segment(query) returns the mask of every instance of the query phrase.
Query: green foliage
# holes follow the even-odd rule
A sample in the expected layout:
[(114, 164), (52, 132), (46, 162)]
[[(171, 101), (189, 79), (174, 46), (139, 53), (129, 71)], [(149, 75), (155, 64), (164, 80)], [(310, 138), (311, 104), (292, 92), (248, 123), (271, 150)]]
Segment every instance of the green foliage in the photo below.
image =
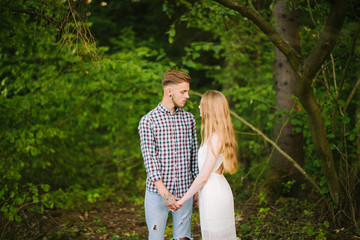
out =
[[(207, 41), (201, 41), (191, 42), (189, 46), (185, 47), (186, 53), (182, 60), (182, 64), (190, 69), (201, 70), (205, 71), (206, 78), (215, 79), (213, 84), (202, 85), (201, 89), (215, 88), (222, 91), (230, 100), (230, 104), (233, 111), (251, 122), (264, 132), (268, 134), (272, 133), (275, 117), (274, 112), (275, 96), (275, 92), (273, 88), (273, 76), (271, 63), (274, 59), (273, 52), (270, 42), (266, 41), (264, 35), (260, 33), (251, 25), (249, 20), (239, 15), (233, 10), (224, 8), (212, 1), (202, 1), (191, 4), (186, 1), (180, 1), (189, 9), (180, 19), (181, 22), (185, 22), (189, 29), (194, 28), (204, 32), (206, 37)], [(239, 147), (242, 156), (255, 161), (261, 159), (264, 155), (268, 154), (268, 149), (264, 148), (264, 143), (261, 138), (250, 133), (247, 127), (236, 121), (233, 122), (238, 133)], [(167, 3), (167, 10), (175, 6)]]
[[(136, 190), (144, 188), (137, 183), (138, 179), (144, 179), (144, 172), (140, 153), (137, 126), (140, 117), (157, 105), (162, 91), (160, 80), (164, 71), (173, 65), (163, 57), (163, 53), (138, 45), (131, 30), (123, 31), (119, 39), (127, 39), (127, 45), (114, 41), (122, 51), (106, 56), (106, 47), (98, 51), (103, 54), (101, 60), (88, 62), (86, 56), (80, 55), (76, 48), (78, 44), (74, 45), (70, 42), (55, 42), (57, 29), (39, 18), (31, 19), (29, 15), (7, 9), (2, 17), (1, 44), (0, 71), (1, 81), (0, 94), (1, 148), (0, 179), (1, 190), (0, 194), (1, 214), (10, 221), (14, 220), (21, 221), (19, 211), (27, 209), (41, 211), (45, 208), (61, 207), (68, 208), (82, 207), (114, 195), (114, 191)], [(33, 12), (40, 11), (42, 6), (30, 1), (17, 7), (22, 8), (30, 7)], [(58, 6), (66, 9), (67, 5), (63, 3)]]
[(119, 240), (123, 239), (136, 240), (141, 239), (138, 235), (137, 233), (124, 233), (126, 234), (122, 234), (124, 235), (119, 237), (113, 237), (109, 239), (111, 240)]
[(313, 214), (312, 210), (316, 206), (306, 201), (302, 201), (291, 198), (289, 199), (280, 199), (273, 205), (263, 204), (257, 208), (257, 212), (251, 215), (248, 221), (241, 222), (240, 229), (240, 234), (237, 235), (242, 239), (318, 239), (333, 239), (334, 236), (329, 232), (330, 225), (328, 221), (318, 222), (314, 221), (312, 214)]
[[(189, 10), (180, 18), (180, 22), (185, 22), (190, 29), (197, 29), (208, 34), (207, 40), (192, 42), (185, 49), (186, 53), (182, 64), (190, 68), (205, 70), (205, 76), (215, 79), (215, 84), (201, 86), (205, 88), (215, 88), (221, 91), (228, 97), (232, 110), (249, 121), (267, 135), (271, 136), (276, 118), (285, 114), (276, 108), (274, 86), (272, 77), (273, 47), (267, 39), (248, 19), (243, 17), (235, 11), (209, 0), (197, 2), (185, 1), (177, 1)], [(345, 22), (342, 32), (333, 51), (313, 80), (312, 90), (321, 108), (326, 134), (336, 162), (337, 172), (345, 194), (343, 201), (353, 206), (358, 206), (358, 192), (360, 186), (357, 180), (359, 176), (359, 96), (359, 89), (354, 88), (359, 78), (359, 46), (356, 41), (358, 36), (358, 23), (353, 19), (359, 19), (351, 13)], [(309, 1), (292, 1), (288, 7), (297, 10), (299, 14), (301, 49), (301, 55), (305, 58), (313, 51), (325, 23), (326, 16), (329, 11), (329, 3), (320, 4)], [(298, 107), (291, 116), (290, 121), (294, 126), (294, 132), (303, 133), (304, 141), (305, 164), (304, 169), (313, 177), (320, 187), (320, 194), (329, 197), (328, 184), (323, 172), (323, 165), (317, 150), (319, 146), (315, 147), (309, 125), (309, 117), (298, 102)], [(249, 134), (247, 127), (235, 122), (242, 159), (245, 164), (245, 172), (251, 170), (245, 176), (257, 180), (266, 168), (271, 149), (260, 137)], [(174, 3), (167, 2), (166, 7), (169, 13), (174, 12)], [(294, 182), (284, 183), (284, 191), (289, 191)], [(261, 11), (261, 15), (270, 21), (269, 11)], [(243, 188), (242, 180), (236, 187)], [(263, 3), (257, 3), (256, 7), (260, 9)], [(236, 174), (230, 181), (242, 176)], [(357, 9), (356, 5), (352, 5), (353, 10)]]
[[(161, 11), (163, 0), (152, 0), (130, 1), (106, 1), (108, 3), (105, 7), (101, 3), (105, 1), (94, 0), (88, 4), (87, 12), (89, 13), (88, 20), (92, 24), (90, 28), (100, 46), (104, 46), (109, 47), (109, 53), (113, 53), (118, 51), (119, 45), (113, 41), (115, 39), (119, 37), (119, 33), (130, 27), (136, 37), (137, 41), (141, 42), (141, 45), (153, 49), (165, 49), (172, 45), (168, 44), (168, 40), (165, 36), (165, 32), (168, 31), (171, 21), (165, 13)], [(133, 42), (126, 42), (129, 44), (133, 44)]]
[(292, 181), (288, 181), (284, 183), (282, 183), (283, 187), (283, 192), (285, 193), (289, 193), (291, 189), (291, 187), (295, 184), (296, 180), (290, 180)]
[[(347, 36), (353, 36), (356, 29), (356, 24), (349, 19), (344, 24), (343, 33), (333, 51), (331, 56), (325, 64), (323, 69), (319, 73), (313, 84), (314, 93), (320, 103), (326, 131), (338, 168), (338, 175), (347, 178), (357, 178), (353, 174), (359, 166), (357, 165), (359, 136), (359, 112), (358, 105), (360, 100), (358, 96), (350, 97), (356, 82), (359, 77), (359, 47), (352, 48), (354, 39)], [(306, 155), (305, 160), (305, 170), (316, 178), (321, 188), (321, 194), (326, 194), (329, 192), (326, 180), (323, 175), (320, 159), (313, 144), (310, 130), (308, 126), (306, 114), (302, 111), (295, 114), (295, 130), (298, 131), (302, 130), (305, 138), (304, 150)], [(317, 33), (318, 29), (313, 29), (305, 27), (302, 32), (302, 46), (307, 46), (304, 42), (309, 42), (313, 39), (317, 39), (318, 35)], [(344, 190), (351, 188), (356, 190), (360, 187), (357, 183), (343, 179), (343, 184)], [(306, 47), (303, 52), (310, 51)]]
[[(21, 221), (24, 211), (44, 212), (47, 208), (86, 209), (93, 207), (97, 202), (111, 198), (121, 199), (125, 192), (133, 202), (141, 204), (143, 200), (145, 173), (139, 146), (137, 129), (139, 118), (155, 107), (161, 99), (162, 90), (160, 80), (164, 70), (177, 67), (189, 72), (193, 77), (192, 89), (201, 93), (210, 88), (221, 90), (228, 98), (233, 111), (271, 137), (276, 118), (284, 114), (276, 108), (272, 69), (273, 47), (263, 34), (245, 17), (212, 1), (143, 1), (113, 1), (111, 7), (102, 12), (99, 7), (89, 6), (90, 23), (101, 46), (97, 50), (98, 58), (94, 58), (94, 43), (87, 44), (78, 38), (80, 26), (86, 28), (88, 23), (75, 14), (78, 25), (70, 19), (63, 30), (56, 23), (64, 23), (70, 9), (67, 1), (8, 1), (0, 10), (0, 159), (0, 220), (3, 227), (10, 221)], [(332, 56), (313, 81), (313, 91), (321, 107), (327, 135), (333, 151), (346, 194), (358, 200), (359, 139), (360, 122), (358, 89), (352, 99), (348, 99), (359, 76), (359, 44), (352, 46), (356, 25), (350, 18), (346, 23)], [(293, 232), (307, 233), (296, 237), (322, 239), (330, 235), (327, 221), (313, 222), (311, 218), (316, 214), (311, 203), (292, 200), (277, 203), (278, 212), (273, 212), (265, 193), (261, 192), (259, 196), (259, 209), (249, 223), (241, 224), (241, 237), (277, 239)], [(242, 164), (237, 174), (227, 177), (234, 190), (235, 199), (246, 199), (253, 195), (253, 180), (258, 178), (265, 168), (272, 148), (264, 140), (239, 122), (234, 119)], [(304, 134), (305, 169), (319, 184), (323, 195), (328, 195), (327, 183), (322, 171), (321, 161), (313, 143), (306, 112), (300, 106), (291, 116), (290, 122), (294, 125), (294, 130)], [(303, 56), (309, 54), (316, 41), (318, 32), (322, 27), (322, 9), (312, 10), (316, 24), (309, 20), (309, 8), (306, 1), (297, 1), (302, 25), (300, 36)], [(277, 231), (268, 228), (266, 223), (282, 223), (283, 217), (288, 212), (304, 219), (284, 222)], [(185, 109), (195, 114), (199, 129), (198, 97), (192, 96)], [(134, 14), (145, 6), (149, 13), (138, 18)], [(130, 232), (118, 238), (141, 239), (135, 234)], [(284, 183), (284, 191), (290, 191), (294, 181)], [(99, 233), (108, 231), (99, 221)], [(158, 10), (157, 6), (162, 6), (169, 19)], [(71, 1), (73, 11), (77, 14), (76, 1)], [(161, 18), (161, 24), (147, 24)], [(169, 60), (170, 56), (176, 59), (179, 66)], [(270, 13), (265, 10), (260, 12), (267, 18)], [(60, 232), (58, 237), (73, 232)], [(179, 36), (185, 36), (186, 41), (179, 40)]]

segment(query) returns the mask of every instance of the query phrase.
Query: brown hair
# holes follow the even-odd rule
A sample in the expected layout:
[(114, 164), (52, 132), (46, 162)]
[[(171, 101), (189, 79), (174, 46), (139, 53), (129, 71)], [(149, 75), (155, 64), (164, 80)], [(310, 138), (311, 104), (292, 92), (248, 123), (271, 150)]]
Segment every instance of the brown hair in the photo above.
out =
[(212, 141), (211, 143), (212, 136), (215, 132), (219, 136), (221, 144), (220, 149), (220, 153), (223, 153), (224, 159), (223, 165), (225, 172), (232, 174), (236, 172), (238, 164), (237, 157), (237, 143), (235, 138), (235, 134), (232, 123), (230, 115), (230, 111), (227, 99), (225, 97), (222, 93), (214, 90), (210, 90), (202, 95), (201, 104), (201, 112), (202, 116), (201, 123), (201, 130), (202, 144), (207, 140), (209, 140), (209, 144), (213, 152)]
[(189, 84), (191, 79), (190, 76), (188, 74), (182, 71), (178, 70), (167, 70), (164, 74), (162, 78), (162, 83), (163, 87), (164, 87), (171, 84), (179, 84), (183, 82), (188, 82)]

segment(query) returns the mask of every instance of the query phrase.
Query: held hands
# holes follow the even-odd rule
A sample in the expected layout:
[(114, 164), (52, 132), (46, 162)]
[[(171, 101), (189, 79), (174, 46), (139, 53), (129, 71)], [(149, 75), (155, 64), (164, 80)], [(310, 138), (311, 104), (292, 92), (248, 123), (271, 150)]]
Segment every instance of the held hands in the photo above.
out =
[[(161, 195), (164, 202), (169, 209), (169, 210), (174, 211), (178, 210), (179, 209), (183, 206), (186, 201), (182, 198), (181, 199), (168, 192), (168, 193)], [(199, 206), (198, 195), (198, 193), (196, 193), (193, 198), (193, 205)]]
[[(193, 197), (193, 206), (199, 206), (198, 193), (196, 193)], [(184, 198), (181, 198), (181, 199), (177, 201), (177, 203), (179, 206), (179, 208), (178, 209), (182, 207), (186, 201), (185, 202)]]
[(186, 202), (182, 200), (184, 199), (181, 199), (177, 201), (177, 203), (179, 206), (180, 209), (184, 204)]
[(182, 205), (180, 206), (177, 201), (178, 200), (180, 200), (180, 198), (176, 197), (170, 193), (169, 192), (160, 196), (162, 197), (162, 198), (164, 202), (169, 209), (169, 210), (174, 211), (175, 211), (181, 207)]

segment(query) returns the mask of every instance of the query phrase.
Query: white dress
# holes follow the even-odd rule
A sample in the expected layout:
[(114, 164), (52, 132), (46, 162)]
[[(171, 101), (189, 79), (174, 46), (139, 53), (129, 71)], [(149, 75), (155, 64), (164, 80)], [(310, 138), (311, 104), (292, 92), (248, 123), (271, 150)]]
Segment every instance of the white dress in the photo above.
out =
[[(234, 213), (234, 203), (232, 191), (224, 175), (215, 173), (223, 161), (223, 156), (221, 153), (216, 161), (214, 168), (207, 182), (199, 192), (199, 203), (200, 221), (202, 237), (203, 240), (236, 240), (235, 220)], [(207, 151), (211, 151), (209, 143), (205, 142), (200, 148), (198, 153), (199, 169), (200, 171), (206, 159)]]

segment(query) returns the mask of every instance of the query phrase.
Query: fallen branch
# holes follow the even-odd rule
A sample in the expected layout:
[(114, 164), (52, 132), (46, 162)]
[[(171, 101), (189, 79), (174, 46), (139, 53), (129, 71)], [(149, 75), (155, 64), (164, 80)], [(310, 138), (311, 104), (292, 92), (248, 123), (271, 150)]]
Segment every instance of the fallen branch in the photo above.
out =
[[(231, 115), (232, 115), (243, 123), (249, 127), (259, 135), (263, 137), (266, 141), (270, 143), (274, 148), (278, 150), (280, 154), (281, 154), (289, 161), (290, 161), (293, 166), (302, 174), (303, 174), (306, 179), (320, 192), (320, 188), (316, 183), (305, 171), (296, 161), (279, 147), (275, 142), (270, 139), (263, 133), (258, 129), (241, 117), (239, 116), (234, 112), (230, 110)], [(190, 94), (198, 96), (202, 96), (203, 95), (197, 92), (191, 91)]]
[(357, 81), (357, 82), (354, 87), (349, 96), (344, 107), (344, 110), (343, 110), (345, 113), (351, 101), (360, 85), (360, 77)]
[(279, 147), (275, 142), (270, 139), (263, 133), (245, 120), (232, 111), (229, 112), (236, 118), (252, 129), (252, 130), (256, 132), (261, 136), (268, 142), (276, 149), (278, 150), (280, 154), (281, 154), (288, 160), (292, 163), (292, 165), (302, 173), (306, 179), (310, 181), (315, 188), (320, 192), (320, 188), (315, 182), (304, 170), (296, 161)]

